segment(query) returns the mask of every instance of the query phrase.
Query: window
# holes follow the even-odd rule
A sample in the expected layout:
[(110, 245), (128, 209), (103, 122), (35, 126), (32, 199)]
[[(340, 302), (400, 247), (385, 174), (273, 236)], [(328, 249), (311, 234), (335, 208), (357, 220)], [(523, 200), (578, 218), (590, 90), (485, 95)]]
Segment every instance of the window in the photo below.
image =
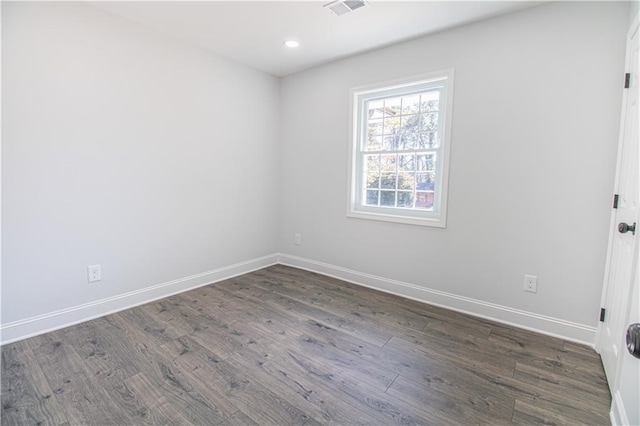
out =
[(452, 104), (453, 69), (401, 81), (389, 82), (351, 90), (353, 127), (350, 166), (349, 216), (363, 218), (439, 227), (445, 227), (450, 127)]

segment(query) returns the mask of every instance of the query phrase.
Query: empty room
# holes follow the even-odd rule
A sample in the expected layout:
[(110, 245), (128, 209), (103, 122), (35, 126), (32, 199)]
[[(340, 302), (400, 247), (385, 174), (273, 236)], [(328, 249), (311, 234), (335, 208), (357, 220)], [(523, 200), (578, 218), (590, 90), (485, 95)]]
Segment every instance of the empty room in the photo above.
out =
[(640, 200), (638, 109), (638, 1), (336, 1), (227, 1), (1, 2), (1, 259), (0, 316), (2, 425), (305, 425), (640, 424), (640, 245), (636, 230)]

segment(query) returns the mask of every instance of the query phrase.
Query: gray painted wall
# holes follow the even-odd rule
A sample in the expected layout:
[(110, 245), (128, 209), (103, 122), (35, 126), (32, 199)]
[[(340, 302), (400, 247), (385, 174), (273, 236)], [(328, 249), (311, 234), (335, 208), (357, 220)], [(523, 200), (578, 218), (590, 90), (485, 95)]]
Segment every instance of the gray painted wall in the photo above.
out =
[[(276, 245), (279, 79), (200, 50), (193, 46), (149, 30), (82, 3), (7, 3), (2, 4), (2, 107), (3, 113), (2, 142), (3, 251), (2, 322), (6, 323), (94, 301), (273, 253)], [(101, 264), (103, 281), (87, 285), (86, 265)]]
[[(596, 326), (605, 265), (621, 103), (621, 88), (629, 7), (627, 3), (564, 2), (547, 4), (357, 56), (284, 78), (282, 84), (282, 152), (280, 230), (280, 250), (289, 254), (403, 282), (589, 326)], [(349, 88), (451, 67), (455, 69), (452, 142), (447, 229), (439, 229), (347, 218), (347, 154), (349, 143)], [(523, 292), (523, 274), (539, 276), (537, 294)], [(302, 246), (293, 245), (293, 233), (302, 233)]]

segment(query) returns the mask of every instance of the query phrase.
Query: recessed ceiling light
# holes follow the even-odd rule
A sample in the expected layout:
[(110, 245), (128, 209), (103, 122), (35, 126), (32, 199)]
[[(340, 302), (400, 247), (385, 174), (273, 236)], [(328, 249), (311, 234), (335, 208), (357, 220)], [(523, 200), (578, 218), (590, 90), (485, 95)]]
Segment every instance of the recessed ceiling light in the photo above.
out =
[(300, 44), (298, 41), (294, 40), (286, 40), (284, 43), (285, 46), (289, 48), (296, 48), (300, 46)]

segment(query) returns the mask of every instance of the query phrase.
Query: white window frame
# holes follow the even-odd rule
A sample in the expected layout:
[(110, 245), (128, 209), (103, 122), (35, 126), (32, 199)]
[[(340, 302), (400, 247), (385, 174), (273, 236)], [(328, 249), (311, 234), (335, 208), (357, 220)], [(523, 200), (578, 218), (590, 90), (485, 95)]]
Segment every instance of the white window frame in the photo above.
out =
[[(386, 221), (408, 224), (446, 228), (449, 165), (451, 145), (451, 120), (453, 108), (453, 87), (454, 69), (447, 69), (411, 77), (353, 88), (350, 92), (350, 121), (351, 125), (349, 157), (349, 187), (347, 216), (357, 218)], [(423, 92), (440, 87), (438, 138), (440, 143), (438, 149), (428, 149), (436, 152), (436, 164), (434, 204), (433, 211), (406, 208), (371, 206), (364, 205), (361, 200), (364, 193), (363, 165), (365, 152), (367, 119), (364, 110), (367, 101), (408, 95), (415, 92)]]

